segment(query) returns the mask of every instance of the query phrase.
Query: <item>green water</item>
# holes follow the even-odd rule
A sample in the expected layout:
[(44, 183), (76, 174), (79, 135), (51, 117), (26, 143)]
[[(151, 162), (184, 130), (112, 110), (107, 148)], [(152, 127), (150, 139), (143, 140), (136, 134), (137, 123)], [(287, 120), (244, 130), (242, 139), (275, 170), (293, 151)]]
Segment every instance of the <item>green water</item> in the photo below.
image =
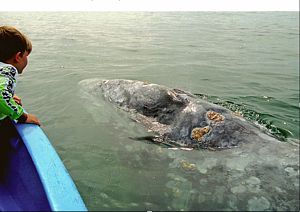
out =
[[(106, 79), (121, 78), (142, 80), (186, 90), (208, 100), (243, 114), (245, 118), (270, 132), (283, 142), (290, 141), (299, 146), (299, 16), (297, 12), (222, 13), (190, 12), (151, 13), (75, 12), (22, 12), (0, 12), (0, 25), (15, 25), (33, 41), (33, 51), (29, 58), (29, 64), (23, 75), (19, 78), (17, 92), (27, 110), (37, 115), (43, 124), (43, 128), (70, 172), (89, 209), (94, 210), (163, 210), (238, 209), (249, 210), (251, 201), (243, 209), (241, 202), (230, 194), (228, 198), (215, 194), (226, 194), (228, 188), (222, 185), (222, 172), (215, 170), (220, 178), (214, 191), (202, 181), (195, 180), (199, 173), (187, 172), (178, 169), (181, 160), (198, 161), (206, 155), (212, 161), (214, 157), (210, 153), (188, 152), (171, 152), (146, 142), (135, 141), (129, 138), (148, 135), (147, 130), (128, 119), (126, 115), (108, 105), (80, 92), (79, 81), (89, 78), (101, 78)], [(276, 201), (266, 198), (274, 208), (279, 208)], [(289, 206), (282, 207), (287, 210), (296, 206), (293, 201)], [(219, 203), (214, 207), (207, 199)], [(267, 201), (259, 199), (259, 203)]]

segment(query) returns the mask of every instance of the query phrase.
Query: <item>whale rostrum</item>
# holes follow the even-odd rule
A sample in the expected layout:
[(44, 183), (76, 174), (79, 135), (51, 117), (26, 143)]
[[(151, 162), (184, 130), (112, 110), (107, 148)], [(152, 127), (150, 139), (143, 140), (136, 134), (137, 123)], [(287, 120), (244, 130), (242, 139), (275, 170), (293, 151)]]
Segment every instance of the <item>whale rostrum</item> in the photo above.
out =
[(122, 110), (127, 111), (132, 119), (146, 127), (150, 131), (152, 131), (158, 135), (152, 138), (156, 142), (167, 144), (171, 146), (176, 146), (194, 148), (224, 149), (234, 147), (255, 141), (260, 142), (268, 140), (277, 140), (261, 131), (258, 127), (246, 120), (241, 116), (225, 108), (198, 98), (191, 93), (178, 89), (172, 89), (165, 86), (141, 81), (120, 79), (114, 79), (110, 80), (94, 80), (89, 82), (89, 88), (94, 92), (101, 93), (105, 99)]

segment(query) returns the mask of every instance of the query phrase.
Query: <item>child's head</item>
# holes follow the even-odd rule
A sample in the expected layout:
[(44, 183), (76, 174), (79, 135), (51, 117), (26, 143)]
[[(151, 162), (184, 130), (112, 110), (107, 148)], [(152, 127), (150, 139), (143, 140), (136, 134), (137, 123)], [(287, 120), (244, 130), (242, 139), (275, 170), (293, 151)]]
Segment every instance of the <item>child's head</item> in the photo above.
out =
[(32, 49), (32, 45), (29, 39), (19, 31), (13, 27), (7, 26), (0, 26), (0, 62), (2, 62), (10, 64), (16, 67), (19, 73), (22, 73), (23, 69), (26, 67), (27, 63), (27, 57), (30, 53)]

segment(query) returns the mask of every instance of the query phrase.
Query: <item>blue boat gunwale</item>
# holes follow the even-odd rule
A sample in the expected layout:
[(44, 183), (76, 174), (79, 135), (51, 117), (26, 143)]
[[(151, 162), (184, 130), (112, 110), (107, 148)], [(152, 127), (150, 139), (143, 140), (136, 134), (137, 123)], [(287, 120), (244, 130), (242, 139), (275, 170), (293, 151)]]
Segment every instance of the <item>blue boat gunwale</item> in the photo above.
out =
[(39, 126), (32, 124), (22, 124), (13, 122), (14, 125), (18, 133), (26, 147), (28, 152), (30, 155), (35, 166), (45, 191), (51, 210), (56, 211), (88, 211), (71, 177), (57, 153), (52, 145), (43, 131)]

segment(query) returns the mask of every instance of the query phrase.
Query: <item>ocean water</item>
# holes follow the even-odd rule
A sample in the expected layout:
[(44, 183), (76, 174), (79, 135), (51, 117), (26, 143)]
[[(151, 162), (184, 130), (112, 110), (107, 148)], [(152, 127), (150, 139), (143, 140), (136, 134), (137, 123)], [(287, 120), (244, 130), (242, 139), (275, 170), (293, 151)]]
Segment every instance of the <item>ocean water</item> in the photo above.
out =
[[(288, 159), (262, 148), (254, 147), (255, 153), (245, 150), (234, 150), (218, 152), (198, 151), (174, 151), (141, 141), (132, 140), (131, 137), (140, 137), (150, 134), (143, 127), (131, 121), (126, 114), (96, 98), (81, 91), (80, 81), (89, 78), (111, 79), (118, 78), (142, 80), (188, 91), (202, 98), (241, 113), (249, 121), (270, 133), (283, 144), (285, 155), (299, 147), (299, 13), (295, 12), (225, 12), (121, 12), (0, 12), (0, 25), (12, 25), (18, 28), (32, 40), (33, 50), (29, 58), (29, 64), (23, 75), (19, 77), (16, 94), (21, 97), (26, 110), (38, 116), (46, 133), (68, 169), (85, 201), (89, 210), (256, 210), (299, 210), (299, 156)], [(294, 164), (286, 167), (282, 164)], [(276, 159), (281, 165), (275, 164)]]

